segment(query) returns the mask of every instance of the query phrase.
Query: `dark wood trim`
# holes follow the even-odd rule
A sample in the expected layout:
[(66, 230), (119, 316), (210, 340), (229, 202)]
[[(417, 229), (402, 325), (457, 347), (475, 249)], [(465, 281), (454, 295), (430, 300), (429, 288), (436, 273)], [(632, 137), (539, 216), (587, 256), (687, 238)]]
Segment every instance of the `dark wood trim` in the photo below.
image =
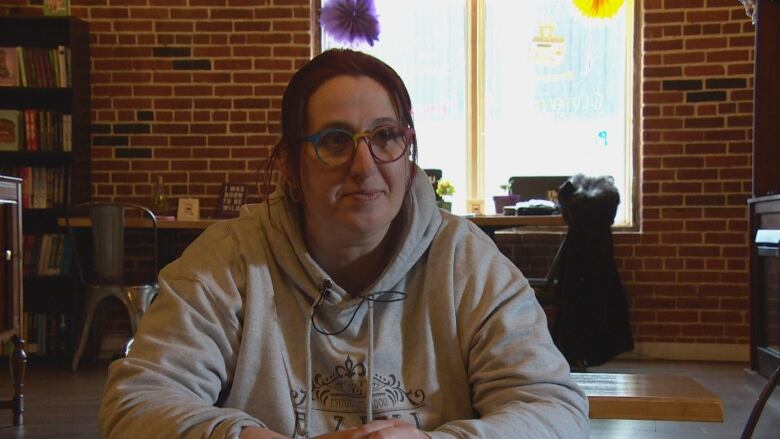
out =
[(769, 0), (758, 0), (756, 23), (754, 101), (753, 158), (753, 196), (760, 196), (780, 193), (780, 123), (778, 123), (778, 102), (780, 102), (780, 2)]

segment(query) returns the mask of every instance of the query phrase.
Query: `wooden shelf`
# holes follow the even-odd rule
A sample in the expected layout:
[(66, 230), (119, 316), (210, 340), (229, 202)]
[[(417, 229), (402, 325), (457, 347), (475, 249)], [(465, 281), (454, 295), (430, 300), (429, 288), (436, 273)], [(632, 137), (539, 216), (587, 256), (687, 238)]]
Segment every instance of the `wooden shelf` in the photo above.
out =
[(2, 151), (0, 154), (0, 161), (3, 167), (20, 167), (24, 166), (39, 167), (55, 167), (70, 166), (74, 160), (71, 152), (55, 151), (37, 151), (33, 152), (21, 151)]
[(64, 113), (71, 113), (73, 100), (73, 92), (71, 88), (45, 88), (23, 87), (0, 87), (0, 108), (7, 109), (21, 109), (32, 108), (51, 111), (58, 111)]

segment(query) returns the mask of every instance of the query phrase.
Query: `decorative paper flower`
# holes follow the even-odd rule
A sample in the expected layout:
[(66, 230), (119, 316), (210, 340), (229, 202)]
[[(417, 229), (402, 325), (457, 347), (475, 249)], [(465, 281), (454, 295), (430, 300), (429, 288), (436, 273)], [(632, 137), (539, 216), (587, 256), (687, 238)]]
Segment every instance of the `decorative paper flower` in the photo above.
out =
[(739, 0), (743, 5), (745, 9), (746, 15), (750, 18), (751, 18), (753, 24), (757, 23), (756, 22), (756, 18), (755, 14), (756, 4), (755, 0)]
[(377, 41), (380, 30), (374, 0), (329, 0), (322, 8), (320, 14), (320, 23), (324, 31), (336, 41), (349, 44), (357, 44), (365, 42), (372, 46)]
[(586, 17), (601, 18), (608, 18), (613, 16), (619, 11), (625, 0), (572, 0), (577, 7)]
[(438, 182), (436, 190), (437, 195), (441, 197), (449, 196), (454, 195), (455, 191), (454, 187), (450, 181), (445, 179), (443, 179)]

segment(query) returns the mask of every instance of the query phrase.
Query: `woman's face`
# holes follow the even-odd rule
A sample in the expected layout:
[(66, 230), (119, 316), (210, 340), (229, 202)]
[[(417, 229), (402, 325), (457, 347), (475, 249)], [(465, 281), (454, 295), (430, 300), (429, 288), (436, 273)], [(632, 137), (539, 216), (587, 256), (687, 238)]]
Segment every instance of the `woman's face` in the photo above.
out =
[[(378, 243), (386, 234), (392, 221), (400, 210), (406, 190), (410, 163), (407, 154), (393, 162), (382, 164), (376, 163), (365, 140), (360, 140), (353, 159), (339, 166), (327, 166), (318, 159), (312, 143), (303, 143), (300, 158), (300, 177), (304, 210), (306, 234), (348, 239), (348, 243), (359, 245), (361, 240)], [(306, 135), (317, 133), (326, 128), (341, 128), (352, 133), (370, 131), (380, 125), (401, 125), (388, 94), (380, 84), (367, 77), (338, 76), (323, 83), (311, 96), (308, 105), (308, 125)]]

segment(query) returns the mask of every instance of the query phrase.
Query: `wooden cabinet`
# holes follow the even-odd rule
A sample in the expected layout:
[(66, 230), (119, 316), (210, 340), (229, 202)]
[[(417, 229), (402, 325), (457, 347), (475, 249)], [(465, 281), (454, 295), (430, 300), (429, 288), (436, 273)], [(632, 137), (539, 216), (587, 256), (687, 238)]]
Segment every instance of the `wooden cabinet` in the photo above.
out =
[(751, 325), (750, 350), (751, 368), (768, 377), (780, 363), (780, 257), (776, 254), (780, 249), (755, 244), (758, 230), (771, 233), (780, 232), (780, 164), (780, 124), (778, 120), (778, 103), (780, 99), (780, 13), (780, 0), (758, 0), (756, 12), (754, 99), (753, 162), (753, 197), (749, 202), (750, 252), (750, 321)]
[(20, 320), (23, 307), (22, 282), (21, 221), (22, 216), (21, 201), (21, 180), (0, 175), (0, 253), (0, 320), (0, 342), (6, 343), (13, 342), (13, 352), (10, 359), (14, 384), (14, 396), (9, 400), (0, 402), (0, 408), (9, 408), (13, 410), (13, 424), (17, 426), (22, 424), (23, 403), (22, 392), (26, 361), (26, 355), (22, 347)]
[(89, 35), (88, 23), (76, 17), (6, 16), (0, 18), (0, 48), (7, 48), (6, 54), (16, 55), (21, 79), (15, 84), (0, 84), (0, 111), (7, 115), (21, 113), (20, 143), (16, 150), (0, 150), (0, 174), (22, 177), (24, 181), (22, 195), (24, 228), (23, 246), (29, 257), (23, 263), (25, 291), (25, 313), (22, 318), (22, 337), (26, 339), (28, 354), (64, 359), (70, 358), (78, 326), (79, 299), (73, 292), (73, 281), (64, 264), (57, 264), (51, 256), (48, 263), (40, 263), (49, 253), (39, 252), (46, 242), (55, 243), (44, 247), (60, 249), (67, 233), (57, 225), (57, 219), (66, 216), (68, 206), (90, 200), (91, 189), (90, 114), (91, 105)]
[[(750, 255), (751, 285), (751, 369), (758, 371), (762, 375), (768, 377), (780, 363), (780, 247), (778, 243), (780, 236), (780, 195), (752, 198), (749, 202), (751, 237)], [(766, 234), (760, 237), (761, 243), (756, 243), (759, 232)]]

